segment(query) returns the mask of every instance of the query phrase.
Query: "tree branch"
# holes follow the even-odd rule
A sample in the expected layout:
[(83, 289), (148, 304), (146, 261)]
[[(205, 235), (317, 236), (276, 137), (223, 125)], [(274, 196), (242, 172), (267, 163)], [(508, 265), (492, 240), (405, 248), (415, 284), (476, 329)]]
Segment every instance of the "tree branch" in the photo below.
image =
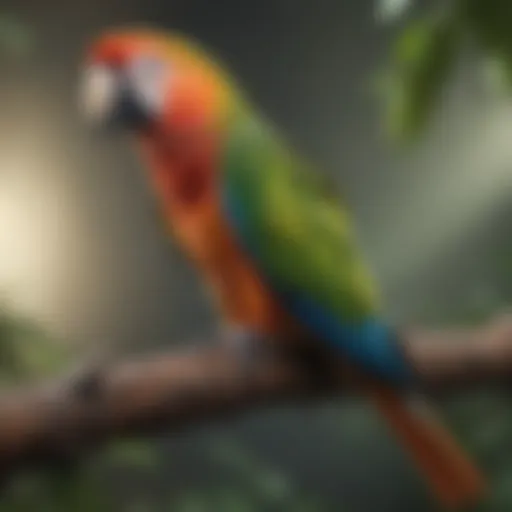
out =
[[(207, 347), (159, 354), (147, 359), (113, 363), (91, 371), (86, 375), (76, 376), (33, 389), (19, 389), (7, 391), (0, 397), (0, 472), (8, 475), (18, 468), (44, 463), (49, 464), (75, 457), (115, 437), (176, 430), (264, 406), (292, 401), (314, 400), (357, 390), (358, 375), (328, 354), (305, 348), (288, 348), (260, 360), (248, 373), (240, 358), (220, 342)], [(512, 317), (504, 317), (476, 329), (431, 330), (408, 328), (402, 330), (403, 349), (417, 373), (419, 386), (428, 391), (445, 391), (482, 384), (506, 382), (512, 373)]]

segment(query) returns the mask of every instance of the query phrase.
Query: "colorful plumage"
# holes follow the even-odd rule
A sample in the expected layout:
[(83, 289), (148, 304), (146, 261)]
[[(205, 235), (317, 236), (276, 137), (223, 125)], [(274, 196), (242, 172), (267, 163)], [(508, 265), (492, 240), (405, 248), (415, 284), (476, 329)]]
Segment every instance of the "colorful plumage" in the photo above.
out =
[(411, 408), (399, 389), (414, 384), (414, 373), (402, 353), (395, 334), (380, 317), (378, 299), (373, 282), (355, 243), (347, 211), (320, 174), (305, 164), (288, 147), (268, 121), (258, 115), (226, 72), (195, 44), (176, 35), (147, 30), (128, 30), (106, 33), (89, 49), (84, 108), (93, 118), (130, 126), (142, 151), (154, 189), (159, 198), (164, 217), (179, 244), (196, 265), (215, 296), (226, 324), (291, 341), (299, 330), (325, 344), (368, 377), (366, 390), (405, 446), (443, 504), (453, 507), (476, 501), (483, 493), (483, 477), (432, 415)]

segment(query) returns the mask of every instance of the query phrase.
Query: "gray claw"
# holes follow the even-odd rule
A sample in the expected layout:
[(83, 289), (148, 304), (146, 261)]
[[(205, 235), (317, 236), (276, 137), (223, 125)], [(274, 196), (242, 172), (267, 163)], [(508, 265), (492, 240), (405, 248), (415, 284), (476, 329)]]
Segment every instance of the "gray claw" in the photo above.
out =
[(235, 356), (240, 360), (247, 371), (253, 371), (263, 361), (268, 359), (272, 351), (262, 335), (253, 330), (241, 327), (230, 327), (225, 331), (223, 339), (228, 349), (237, 355)]

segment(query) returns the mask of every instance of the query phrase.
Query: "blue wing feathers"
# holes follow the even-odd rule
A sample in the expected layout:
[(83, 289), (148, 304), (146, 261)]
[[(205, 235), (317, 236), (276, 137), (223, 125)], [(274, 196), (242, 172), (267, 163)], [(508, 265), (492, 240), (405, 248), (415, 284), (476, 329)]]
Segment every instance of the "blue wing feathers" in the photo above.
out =
[(369, 370), (373, 375), (398, 384), (408, 382), (411, 377), (411, 370), (406, 361), (392, 330), (377, 318), (369, 318), (356, 324), (343, 323), (340, 319), (306, 297), (294, 293), (285, 297), (281, 293), (280, 296), (285, 298), (284, 302), (289, 311), (309, 329), (317, 335), (334, 349), (339, 351), (348, 359)]

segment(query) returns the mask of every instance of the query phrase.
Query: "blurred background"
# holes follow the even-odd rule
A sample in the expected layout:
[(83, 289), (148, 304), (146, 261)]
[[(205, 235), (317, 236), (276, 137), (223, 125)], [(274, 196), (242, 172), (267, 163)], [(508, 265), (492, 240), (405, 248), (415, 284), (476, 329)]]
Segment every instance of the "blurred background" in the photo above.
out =
[[(61, 370), (70, 359), (93, 353), (98, 347), (118, 353), (147, 351), (206, 335), (215, 329), (215, 316), (192, 270), (166, 238), (136, 158), (124, 139), (104, 139), (88, 131), (75, 104), (84, 48), (107, 27), (143, 22), (192, 34), (224, 61), (262, 110), (276, 122), (300, 151), (336, 177), (352, 209), (362, 244), (383, 290), (387, 312), (394, 322), (442, 323), (478, 320), (505, 307), (512, 297), (512, 246), (509, 235), (512, 224), (512, 99), (508, 94), (512, 41), (508, 41), (512, 13), (505, 0), (436, 2), (314, 0), (173, 0), (45, 1), (3, 0), (0, 10), (0, 284), (4, 305), (0, 328), (0, 374), (6, 381), (28, 379), (41, 372)], [(25, 475), (12, 483), (0, 498), (0, 510), (206, 511), (432, 511), (422, 484), (373, 411), (360, 402), (334, 401), (305, 408), (282, 408), (158, 439), (118, 444), (94, 456), (66, 478), (49, 474)], [(512, 510), (512, 417), (507, 397), (484, 392), (443, 404), (454, 428), (494, 480), (495, 493), (482, 510)]]

